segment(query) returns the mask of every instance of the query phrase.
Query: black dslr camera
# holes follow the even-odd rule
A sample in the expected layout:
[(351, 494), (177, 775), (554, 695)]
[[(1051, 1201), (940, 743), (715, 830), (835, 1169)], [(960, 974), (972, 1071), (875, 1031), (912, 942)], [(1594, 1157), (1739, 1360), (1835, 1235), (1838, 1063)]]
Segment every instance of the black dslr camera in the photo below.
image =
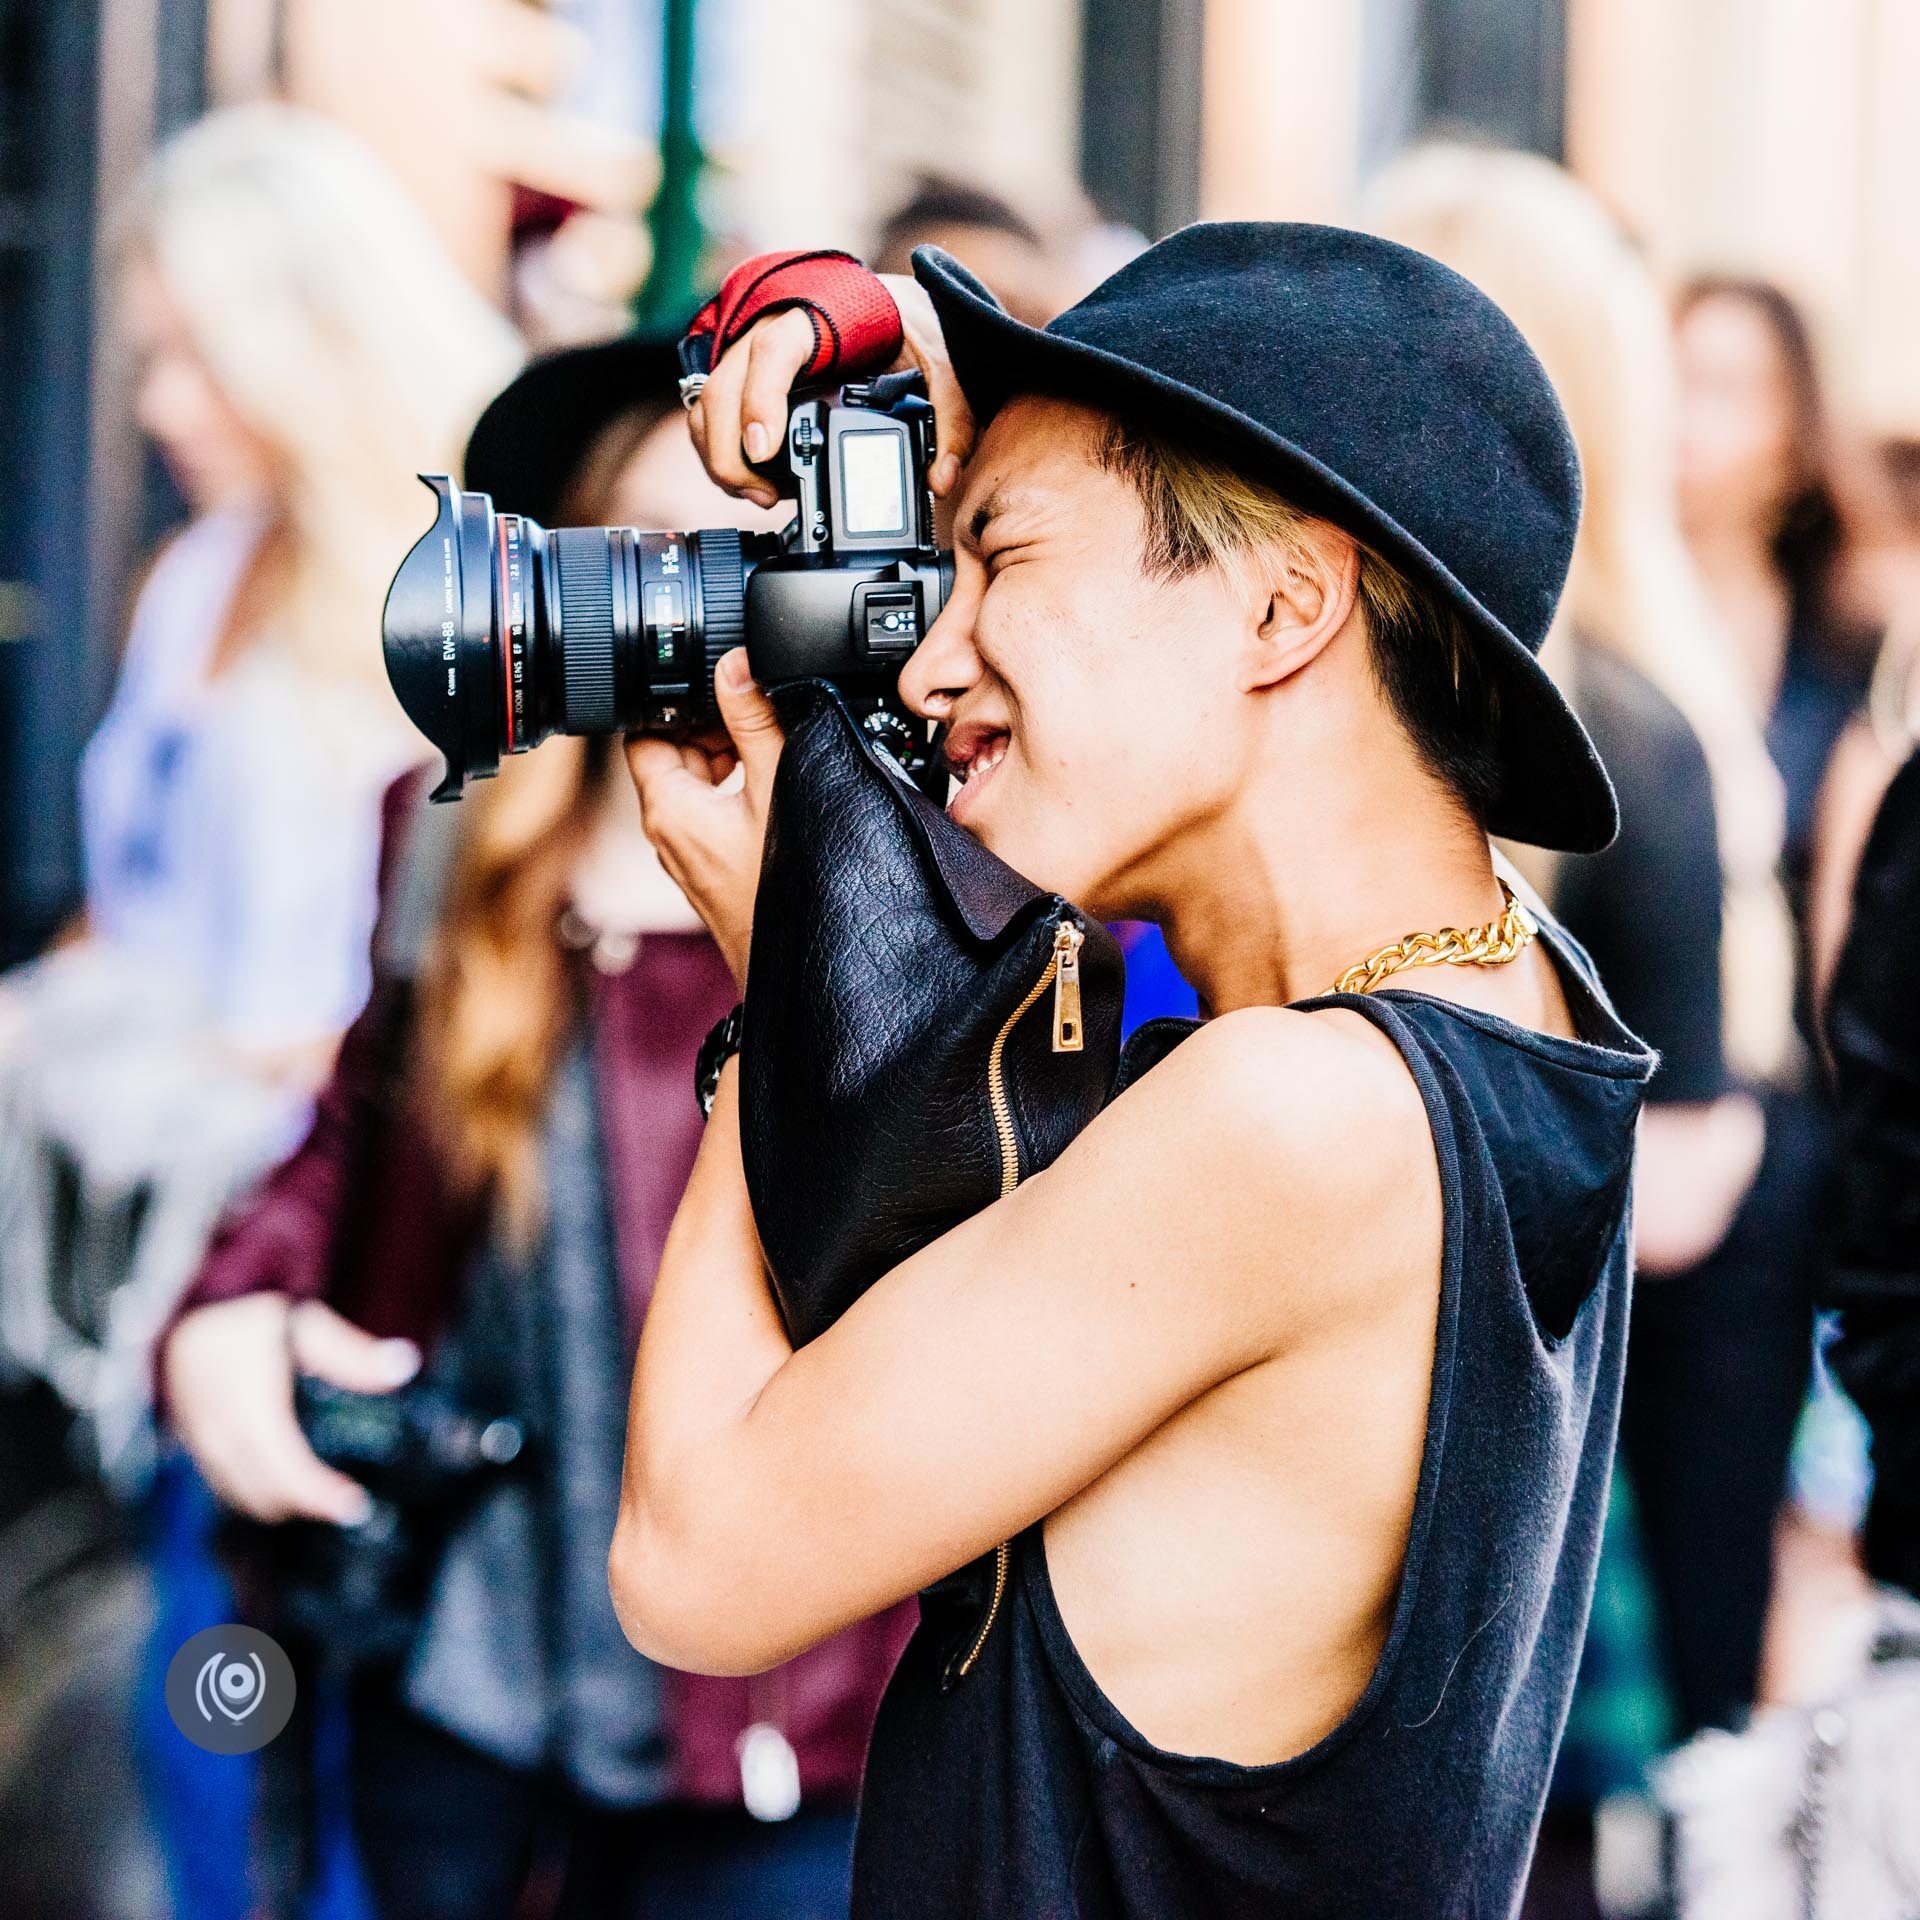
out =
[(479, 1414), (460, 1405), (438, 1386), (417, 1380), (390, 1393), (358, 1393), (306, 1375), (295, 1381), (294, 1416), (318, 1458), (363, 1484), (372, 1499), (368, 1518), (352, 1528), (302, 1521), (242, 1532), (264, 1561), (282, 1628), (344, 1667), (399, 1660), (413, 1641), (444, 1546), (455, 1527), (492, 1486), (529, 1465), (530, 1439), (517, 1418)]
[(757, 680), (768, 688), (805, 677), (830, 679), (868, 729), (928, 791), (943, 796), (945, 773), (924, 726), (899, 703), (898, 674), (946, 602), (953, 556), (937, 549), (927, 477), (934, 454), (934, 417), (915, 372), (797, 399), (782, 450), (765, 468), (777, 490), (799, 502), (795, 520), (780, 534), (589, 527), (548, 530), (438, 476), (421, 476), (440, 500), (436, 523), (403, 560), (386, 599), (382, 636), (389, 678), (405, 712), (446, 759), (435, 800), (458, 797), (467, 778), (493, 775), (503, 755), (525, 751), (552, 734), (654, 733), (686, 739), (718, 724), (712, 677), (719, 657), (744, 642)]

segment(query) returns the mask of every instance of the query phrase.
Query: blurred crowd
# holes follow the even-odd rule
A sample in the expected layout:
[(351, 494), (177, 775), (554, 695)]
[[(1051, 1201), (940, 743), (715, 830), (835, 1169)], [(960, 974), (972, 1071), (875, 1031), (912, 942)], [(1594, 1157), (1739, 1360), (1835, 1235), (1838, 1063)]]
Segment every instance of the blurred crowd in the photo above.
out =
[[(537, 302), (504, 316), (476, 292), (399, 186), (339, 125), (287, 106), (212, 115), (162, 149), (115, 236), (119, 318), (138, 358), (138, 416), (187, 507), (139, 585), (113, 699), (80, 768), (87, 904), (49, 952), (0, 981), (0, 1449), (0, 1911), (25, 1915), (824, 1916), (845, 1912), (848, 1840), (866, 1730), (905, 1624), (882, 1618), (750, 1683), (655, 1670), (621, 1639), (604, 1582), (633, 1340), (697, 1132), (692, 1055), (733, 994), (719, 957), (653, 856), (607, 743), (557, 739), (451, 809), (424, 809), (421, 751), (385, 689), (375, 638), (384, 583), (427, 517), (416, 472), (454, 470), (488, 401), (552, 342)], [(1591, 1637), (1527, 1911), (1549, 1917), (1664, 1913), (1674, 1898), (1676, 1813), (1719, 1820), (1710, 1736), (1829, 1698), (1857, 1669), (1883, 1609), (1858, 1549), (1871, 1486), (1864, 1424), (1821, 1360), (1844, 1170), (1824, 1020), (1871, 824), (1920, 724), (1920, 441), (1873, 442), (1838, 404), (1807, 318), (1778, 286), (1719, 275), (1662, 285), (1609, 211), (1550, 162), (1514, 153), (1431, 145), (1375, 178), (1363, 221), (1473, 278), (1516, 319), (1562, 393), (1586, 468), (1586, 515), (1549, 661), (1614, 772), (1624, 827), (1604, 856), (1513, 860), (1595, 958), (1623, 1017), (1662, 1054), (1641, 1136), (1635, 1301), (1616, 1487)], [(543, 388), (537, 367), (474, 445), (464, 477), (547, 524), (760, 525), (692, 457), (666, 336), (633, 338)], [(871, 238), (883, 272), (934, 242), (1041, 324), (1118, 262), (1127, 242), (1091, 215), (1023, 209), (965, 179), (925, 177)], [(295, 1417), (324, 1418), (328, 1388), (508, 1419), (532, 1440), (517, 1471), (453, 1464), (431, 1507), (369, 1491), (315, 1458)], [(232, 1617), (268, 1625), (296, 1658), (302, 1706), (291, 1731), (250, 1762), (201, 1755), (166, 1722), (158, 1676), (188, 1633)], [(1128, 1020), (1193, 1007), (1155, 934), (1129, 927)]]

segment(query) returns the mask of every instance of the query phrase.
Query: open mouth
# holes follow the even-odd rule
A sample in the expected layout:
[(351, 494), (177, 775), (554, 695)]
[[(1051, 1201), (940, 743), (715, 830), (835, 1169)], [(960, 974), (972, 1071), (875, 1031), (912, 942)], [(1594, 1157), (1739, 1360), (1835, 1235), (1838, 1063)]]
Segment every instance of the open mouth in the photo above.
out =
[(947, 804), (950, 818), (963, 823), (978, 806), (982, 792), (1003, 762), (1011, 742), (1010, 731), (971, 721), (951, 731), (944, 750), (949, 770), (959, 785)]

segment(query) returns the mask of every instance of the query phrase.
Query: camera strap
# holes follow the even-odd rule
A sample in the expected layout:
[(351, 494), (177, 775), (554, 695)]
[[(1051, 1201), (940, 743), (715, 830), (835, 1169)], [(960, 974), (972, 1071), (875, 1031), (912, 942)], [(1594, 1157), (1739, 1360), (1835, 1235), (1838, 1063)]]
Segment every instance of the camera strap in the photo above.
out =
[(727, 350), (761, 318), (795, 307), (806, 312), (814, 331), (814, 352), (799, 378), (810, 385), (883, 369), (899, 354), (903, 337), (899, 310), (883, 282), (854, 256), (837, 250), (789, 250), (764, 253), (744, 262), (727, 276), (716, 296), (698, 313), (678, 349), (684, 374), (705, 377)]
[(463, 807), (428, 803), (422, 790), (408, 811), (404, 838), (398, 851), (394, 875), (378, 928), (376, 957), (384, 976), (411, 983), (419, 972), (429, 940), (440, 919), (469, 816)]

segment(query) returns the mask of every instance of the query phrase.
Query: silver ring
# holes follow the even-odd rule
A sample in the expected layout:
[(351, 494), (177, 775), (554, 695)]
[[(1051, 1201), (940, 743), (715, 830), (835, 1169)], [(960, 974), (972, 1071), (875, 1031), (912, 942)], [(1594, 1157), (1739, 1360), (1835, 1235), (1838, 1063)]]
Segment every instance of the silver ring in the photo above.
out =
[(678, 390), (683, 407), (690, 411), (698, 400), (708, 378), (708, 374), (695, 372), (684, 375), (679, 379)]

